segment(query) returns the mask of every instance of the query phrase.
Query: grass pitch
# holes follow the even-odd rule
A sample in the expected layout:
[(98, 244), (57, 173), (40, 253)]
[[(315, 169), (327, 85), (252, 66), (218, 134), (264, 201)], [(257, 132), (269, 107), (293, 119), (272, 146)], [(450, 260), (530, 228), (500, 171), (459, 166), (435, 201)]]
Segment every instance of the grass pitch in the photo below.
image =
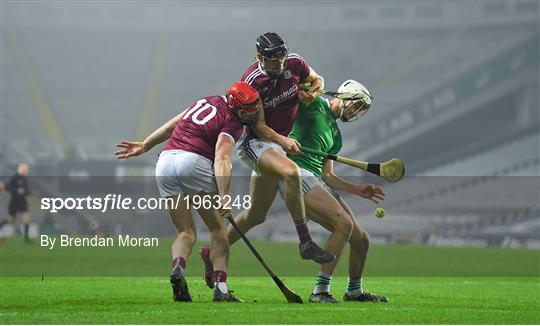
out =
[[(211, 303), (211, 290), (207, 289), (200, 275), (201, 265), (194, 254), (188, 264), (188, 280), (194, 303), (176, 303), (172, 301), (168, 277), (169, 267), (168, 246), (171, 240), (163, 239), (160, 248), (149, 250), (138, 250), (138, 258), (116, 248), (99, 249), (77, 248), (54, 254), (36, 245), (25, 246), (16, 238), (1, 245), (2, 276), (0, 280), (0, 320), (2, 324), (86, 324), (90, 323), (167, 324), (406, 324), (414, 323), (421, 324), (540, 324), (540, 300), (539, 251), (465, 248), (437, 248), (400, 245), (380, 247), (374, 245), (363, 286), (366, 290), (389, 296), (388, 304), (377, 303), (305, 304), (301, 305), (287, 304), (277, 288), (269, 277), (264, 276), (255, 260), (242, 244), (232, 248), (229, 287), (247, 303)], [(287, 285), (307, 301), (313, 287), (317, 268), (315, 264), (301, 261), (296, 255), (297, 246), (293, 244), (256, 243), (257, 247)], [(100, 256), (105, 256), (115, 273), (124, 272), (117, 264), (144, 271), (144, 276), (102, 276), (108, 269), (101, 265)], [(346, 285), (345, 263), (343, 258), (331, 286), (333, 294), (340, 300)], [(460, 255), (463, 259), (462, 263), (456, 260)], [(55, 266), (48, 264), (52, 260)]]
[[(229, 285), (237, 295), (246, 300), (245, 304), (223, 303), (216, 304), (211, 302), (211, 293), (200, 278), (189, 278), (189, 285), (195, 303), (176, 303), (172, 301), (167, 278), (147, 277), (62, 277), (47, 278), (43, 281), (37, 278), (9, 278), (2, 279), (1, 290), (3, 294), (1, 318), (2, 323), (13, 324), (84, 324), (88, 323), (163, 324), (341, 324), (420, 324), (424, 323), (463, 324), (540, 324), (539, 309), (539, 289), (538, 279), (528, 278), (460, 278), (456, 277), (432, 278), (419, 277), (383, 278), (369, 278), (365, 280), (366, 288), (389, 296), (390, 303), (342, 303), (338, 305), (320, 304), (288, 305), (270, 279), (258, 277), (231, 278)], [(306, 298), (312, 289), (314, 278), (302, 277), (292, 277), (284, 280), (289, 286)], [(333, 292), (337, 295), (341, 294), (346, 282), (345, 277), (333, 280)]]

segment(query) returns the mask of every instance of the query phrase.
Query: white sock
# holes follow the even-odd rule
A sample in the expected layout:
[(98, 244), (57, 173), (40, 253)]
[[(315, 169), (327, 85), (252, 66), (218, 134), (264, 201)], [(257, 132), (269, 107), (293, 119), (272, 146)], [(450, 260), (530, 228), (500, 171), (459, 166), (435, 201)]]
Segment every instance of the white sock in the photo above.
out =
[(349, 277), (348, 280), (347, 289), (347, 293), (355, 295), (359, 295), (363, 293), (362, 284), (362, 280), (361, 278), (357, 279), (353, 279)]
[(215, 287), (216, 287), (223, 293), (227, 293), (227, 287), (225, 282), (215, 282)]
[(313, 291), (313, 294), (317, 294), (325, 292), (330, 293), (330, 284), (331, 286), (332, 275), (319, 271), (315, 287)]

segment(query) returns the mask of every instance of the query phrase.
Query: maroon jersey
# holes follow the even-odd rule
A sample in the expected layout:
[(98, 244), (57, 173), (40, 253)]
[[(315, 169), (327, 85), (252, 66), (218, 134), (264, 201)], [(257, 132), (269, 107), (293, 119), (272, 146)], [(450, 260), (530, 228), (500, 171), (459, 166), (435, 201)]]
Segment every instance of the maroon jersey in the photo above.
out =
[[(275, 131), (284, 136), (288, 136), (296, 117), (299, 105), (298, 93), (300, 82), (305, 80), (309, 75), (309, 67), (305, 60), (297, 54), (292, 53), (288, 55), (284, 72), (277, 78), (272, 78), (266, 75), (259, 62), (253, 63), (244, 73), (241, 80), (248, 83), (258, 91), (264, 106), (266, 124)], [(251, 137), (256, 137), (252, 131)]]
[(171, 136), (162, 150), (170, 150), (179, 149), (195, 153), (203, 156), (213, 161), (215, 154), (215, 148), (219, 135), (223, 133), (229, 136), (236, 142), (242, 134), (244, 128), (239, 120), (227, 107), (226, 97), (222, 96), (209, 96), (201, 99), (191, 105), (175, 128)]

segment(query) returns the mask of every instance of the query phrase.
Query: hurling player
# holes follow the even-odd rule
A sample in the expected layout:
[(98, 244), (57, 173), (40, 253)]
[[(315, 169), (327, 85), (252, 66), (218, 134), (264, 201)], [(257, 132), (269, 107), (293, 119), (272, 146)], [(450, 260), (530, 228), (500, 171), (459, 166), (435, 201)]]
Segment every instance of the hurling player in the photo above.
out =
[[(229, 196), (230, 177), (232, 169), (231, 154), (235, 143), (240, 137), (246, 124), (252, 123), (262, 106), (259, 96), (256, 90), (245, 82), (236, 82), (228, 90), (226, 96), (211, 96), (200, 99), (189, 108), (172, 119), (156, 130), (142, 142), (123, 141), (116, 146), (124, 148), (116, 153), (119, 159), (143, 154), (158, 144), (168, 140), (159, 156), (156, 166), (156, 177), (161, 197), (176, 198), (175, 207), (169, 207), (169, 214), (179, 234), (172, 247), (173, 267), (171, 278), (174, 301), (192, 301), (185, 277), (186, 263), (196, 239), (196, 230), (193, 218), (184, 196), (203, 195), (220, 195), (224, 204), (224, 197)], [(215, 289), (213, 297), (213, 301), (224, 301), (243, 302), (229, 292), (226, 285), (229, 248), (226, 228), (223, 218), (231, 214), (230, 209), (223, 208), (219, 211), (212, 206), (208, 209), (201, 207), (198, 212), (209, 230), (211, 238), (211, 252), (210, 259), (214, 266), (213, 275)]]
[[(333, 261), (322, 265), (312, 294), (309, 302), (339, 303), (331, 294), (330, 285), (333, 273), (345, 244), (349, 242), (350, 248), (348, 267), (349, 278), (346, 291), (343, 297), (343, 301), (357, 301), (388, 302), (385, 296), (364, 292), (362, 286), (362, 276), (369, 246), (369, 236), (365, 229), (357, 222), (353, 212), (336, 190), (359, 196), (377, 203), (385, 197), (382, 187), (372, 184), (354, 184), (346, 181), (335, 175), (333, 169), (333, 161), (308, 153), (301, 155), (288, 155), (300, 168), (302, 176), (302, 189), (308, 217), (332, 232), (324, 249), (338, 257)], [(302, 143), (305, 147), (333, 155), (338, 153), (342, 145), (342, 135), (336, 122), (337, 118), (344, 122), (354, 121), (367, 112), (371, 104), (371, 95), (363, 85), (353, 80), (347, 80), (338, 88), (339, 93), (347, 92), (364, 95), (362, 99), (351, 101), (346, 101), (339, 99), (328, 100), (318, 96), (311, 103), (302, 103), (296, 120), (289, 136)], [(280, 191), (284, 196), (283, 186), (280, 182)]]
[[(258, 91), (264, 106), (264, 111), (259, 112), (256, 123), (249, 126), (239, 142), (238, 151), (239, 157), (253, 170), (250, 187), (251, 207), (234, 218), (240, 229), (245, 232), (264, 221), (277, 192), (279, 179), (284, 181), (284, 200), (288, 209), (292, 216), (300, 240), (299, 251), (302, 259), (311, 259), (318, 263), (326, 263), (334, 259), (334, 255), (324, 251), (312, 240), (308, 230), (304, 204), (300, 186), (300, 171), (297, 165), (286, 156), (286, 152), (300, 154), (300, 144), (295, 140), (288, 137), (297, 114), (300, 100), (311, 101), (316, 97), (318, 88), (323, 88), (324, 80), (297, 54), (289, 53), (286, 43), (278, 34), (270, 32), (261, 35), (256, 39), (257, 59), (243, 74), (242, 79)], [(205, 264), (205, 278), (209, 287), (212, 287), (211, 273), (212, 267), (208, 257), (208, 247), (203, 247), (200, 252)], [(239, 234), (229, 225), (229, 243), (232, 244), (240, 238)], [(314, 87), (310, 92), (300, 89), (300, 84), (308, 82)]]

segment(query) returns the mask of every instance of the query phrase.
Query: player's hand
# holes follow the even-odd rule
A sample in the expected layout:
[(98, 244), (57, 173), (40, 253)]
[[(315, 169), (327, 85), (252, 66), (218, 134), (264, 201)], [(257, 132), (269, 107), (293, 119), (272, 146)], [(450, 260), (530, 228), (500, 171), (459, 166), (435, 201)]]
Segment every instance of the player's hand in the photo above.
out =
[(296, 140), (294, 139), (289, 137), (285, 137), (285, 138), (282, 145), (281, 143), (283, 150), (290, 154), (300, 155), (304, 153), (300, 150), (300, 148), (301, 144)]
[(132, 156), (138, 156), (146, 152), (147, 151), (145, 147), (143, 142), (123, 141), (116, 145), (116, 147), (120, 148), (124, 148), (123, 149), (116, 152), (115, 153), (117, 159), (126, 159)]
[(227, 218), (232, 217), (232, 210), (229, 208), (220, 208), (218, 211), (221, 218), (225, 219), (229, 219)]
[(307, 104), (311, 103), (315, 98), (316, 94), (314, 94), (310, 92), (302, 90), (301, 89), (298, 93), (298, 95), (299, 99), (302, 103)]
[(307, 82), (300, 85), (300, 89), (298, 94), (299, 100), (303, 103), (308, 104), (312, 102), (318, 94), (319, 89), (320, 87), (319, 86), (315, 87), (314, 88), (311, 82)]
[(381, 201), (385, 199), (385, 194), (380, 186), (373, 184), (359, 184), (361, 185), (357, 185), (356, 189), (355, 194), (359, 196), (370, 200), (377, 204)]

